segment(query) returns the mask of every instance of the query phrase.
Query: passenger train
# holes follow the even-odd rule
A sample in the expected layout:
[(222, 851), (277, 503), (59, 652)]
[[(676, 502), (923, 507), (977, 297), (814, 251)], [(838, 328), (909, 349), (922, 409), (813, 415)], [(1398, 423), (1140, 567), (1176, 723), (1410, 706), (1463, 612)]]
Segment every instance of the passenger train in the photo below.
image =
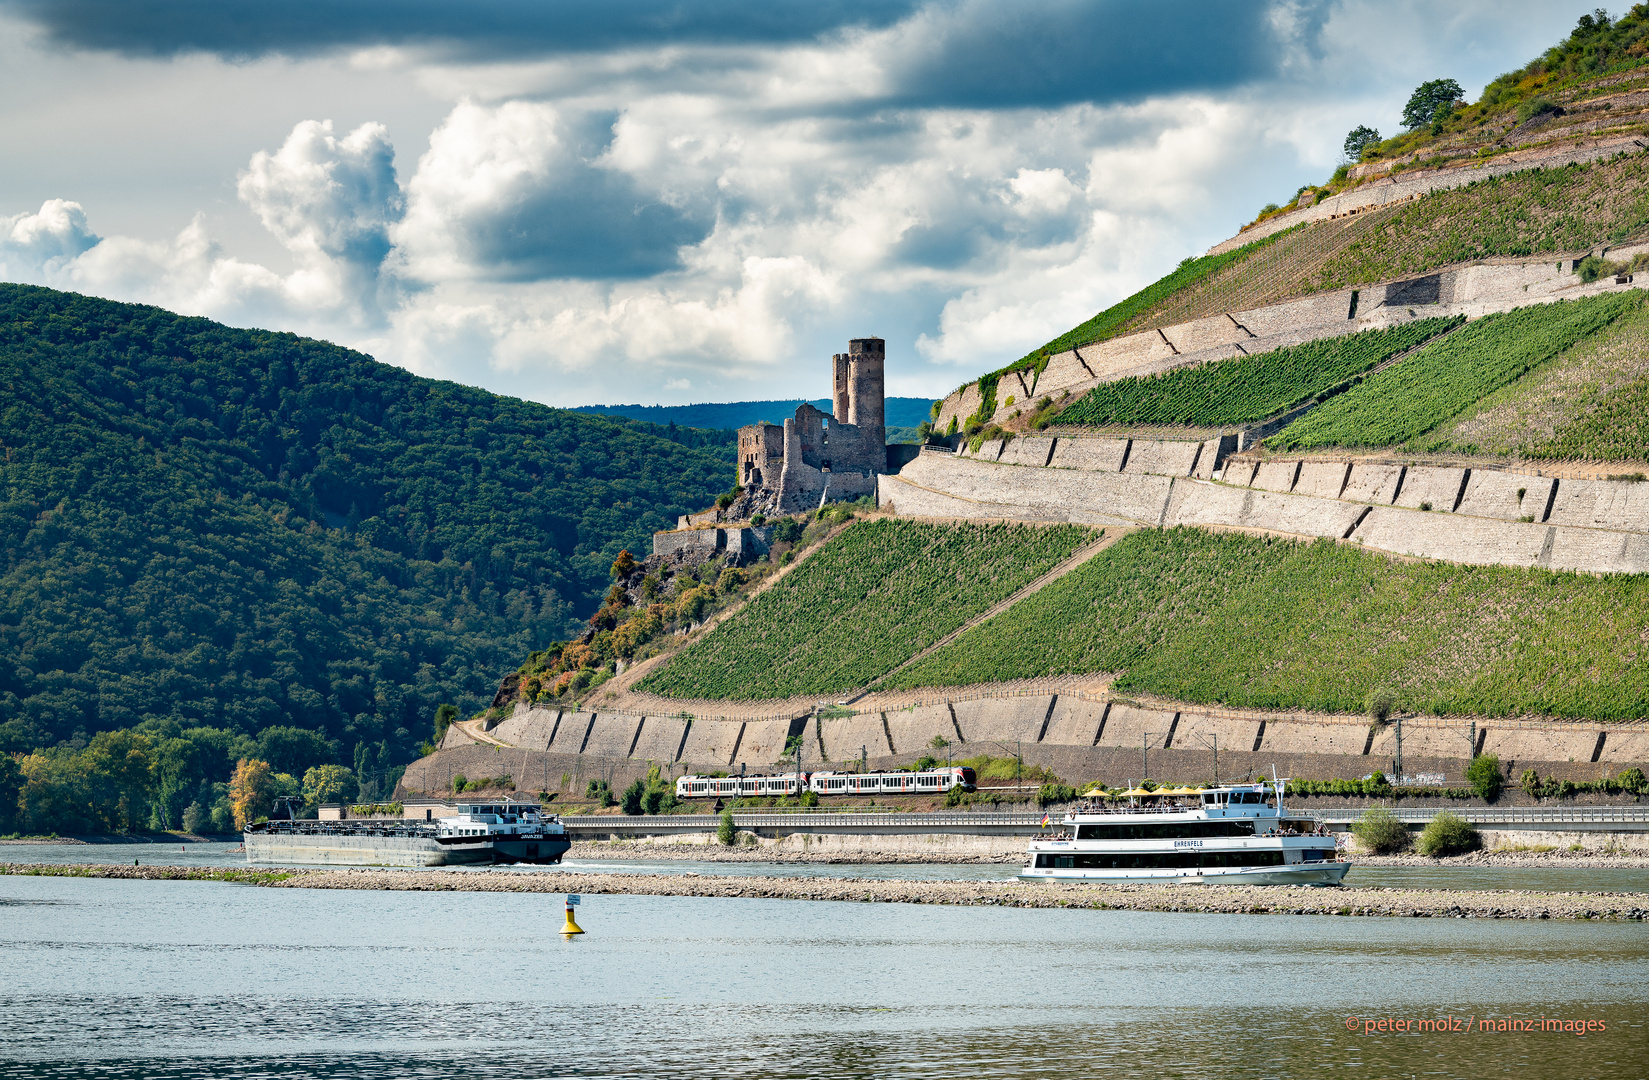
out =
[(676, 781), (677, 798), (726, 798), (795, 795), (804, 790), (820, 795), (903, 794), (945, 794), (955, 787), (972, 792), (976, 786), (976, 772), (970, 767), (949, 767), (929, 770), (855, 773), (824, 772), (716, 777), (687, 775)]

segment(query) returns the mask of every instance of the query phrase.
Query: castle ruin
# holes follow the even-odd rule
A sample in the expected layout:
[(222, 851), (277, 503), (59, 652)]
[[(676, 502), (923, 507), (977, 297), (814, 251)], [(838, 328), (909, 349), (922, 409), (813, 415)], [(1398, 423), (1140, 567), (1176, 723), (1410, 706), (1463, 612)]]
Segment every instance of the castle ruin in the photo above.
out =
[(848, 352), (833, 355), (833, 415), (827, 414), (805, 402), (781, 425), (761, 421), (738, 431), (738, 483), (745, 491), (728, 519), (743, 518), (753, 513), (786, 514), (814, 508), (824, 500), (850, 499), (877, 493), (877, 476), (887, 471), (884, 388), (885, 341), (875, 337), (850, 340)]

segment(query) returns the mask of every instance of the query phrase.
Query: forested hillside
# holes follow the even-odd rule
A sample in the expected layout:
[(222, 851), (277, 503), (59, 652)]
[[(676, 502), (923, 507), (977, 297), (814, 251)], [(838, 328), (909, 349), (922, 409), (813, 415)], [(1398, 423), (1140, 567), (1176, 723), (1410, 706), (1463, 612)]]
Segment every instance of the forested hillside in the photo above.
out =
[(194, 753), (202, 779), (262, 733), (294, 729), (282, 767), (300, 772), (318, 762), (405, 761), (427, 736), (438, 703), (478, 706), (523, 653), (573, 633), (598, 604), (619, 550), (648, 550), (649, 535), (730, 486), (731, 435), (581, 415), (424, 378), (323, 342), (37, 288), (0, 284), (0, 752), (64, 745), (70, 754), (100, 731), (137, 727), (159, 741), (195, 729), (201, 748), (217, 739), (219, 751)]

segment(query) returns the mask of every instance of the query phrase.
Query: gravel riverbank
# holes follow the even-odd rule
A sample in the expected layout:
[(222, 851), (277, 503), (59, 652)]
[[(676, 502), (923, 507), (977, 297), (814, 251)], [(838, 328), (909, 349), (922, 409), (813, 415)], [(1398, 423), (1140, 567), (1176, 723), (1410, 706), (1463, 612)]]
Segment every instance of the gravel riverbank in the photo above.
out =
[(1642, 921), (1649, 916), (1649, 901), (1641, 894), (1543, 892), (1520, 890), (1474, 891), (1388, 888), (1188, 885), (1178, 886), (1053, 883), (918, 881), (853, 879), (724, 877), (692, 874), (652, 875), (546, 872), (361, 869), (323, 870), (211, 870), (171, 867), (0, 864), (0, 875), (40, 875), (156, 880), (218, 880), (281, 888), (722, 897), (1041, 908), (1065, 908), (1237, 914), (1302, 914), (1359, 916)]
[[(671, 861), (792, 864), (904, 864), (1023, 865), (1026, 858), (1021, 840), (1011, 850), (998, 853), (932, 850), (916, 851), (868, 848), (851, 851), (807, 851), (787, 849), (771, 844), (746, 847), (725, 847), (714, 844), (619, 841), (574, 841), (567, 857), (576, 860)], [(1430, 858), (1413, 853), (1379, 856), (1352, 854), (1350, 858), (1356, 866), (1426, 868), (1450, 867), (1477, 868), (1649, 869), (1649, 856), (1555, 849), (1546, 852), (1504, 850), (1482, 851), (1446, 858)]]
[(771, 845), (730, 847), (693, 843), (619, 841), (573, 841), (566, 858), (577, 860), (674, 861), (740, 863), (805, 864), (896, 864), (1023, 865), (1026, 859), (1023, 842), (1017, 843), (1012, 851), (997, 853), (934, 850), (910, 851), (872, 849), (849, 851), (798, 851)]

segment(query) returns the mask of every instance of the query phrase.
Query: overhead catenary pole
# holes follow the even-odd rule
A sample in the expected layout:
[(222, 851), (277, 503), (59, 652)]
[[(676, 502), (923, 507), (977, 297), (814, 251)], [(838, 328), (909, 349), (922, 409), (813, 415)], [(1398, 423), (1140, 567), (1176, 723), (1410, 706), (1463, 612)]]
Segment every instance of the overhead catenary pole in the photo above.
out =
[(1148, 748), (1149, 740), (1155, 735), (1164, 733), (1148, 732), (1142, 733), (1142, 775), (1141, 784), (1145, 779), (1149, 779), (1148, 758)]

